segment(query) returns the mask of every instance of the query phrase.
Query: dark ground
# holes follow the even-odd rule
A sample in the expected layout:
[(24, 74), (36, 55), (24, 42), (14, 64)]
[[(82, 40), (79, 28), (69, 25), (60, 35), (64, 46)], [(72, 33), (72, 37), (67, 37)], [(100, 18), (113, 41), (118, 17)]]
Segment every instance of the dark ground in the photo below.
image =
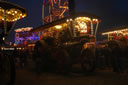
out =
[(63, 75), (52, 73), (43, 73), (39, 76), (33, 71), (27, 68), (23, 69), (18, 69), (16, 75), (16, 80), (15, 85), (128, 85), (128, 73), (123, 74), (121, 73), (115, 73), (110, 70), (98, 70), (98, 68), (96, 72), (92, 74), (86, 75), (82, 73), (73, 73), (70, 75)]

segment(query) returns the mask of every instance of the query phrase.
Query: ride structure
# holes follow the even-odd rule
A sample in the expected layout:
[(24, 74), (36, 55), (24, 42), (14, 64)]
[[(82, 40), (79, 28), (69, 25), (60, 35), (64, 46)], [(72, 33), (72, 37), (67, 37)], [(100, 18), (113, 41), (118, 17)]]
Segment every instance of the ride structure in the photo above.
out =
[[(62, 17), (61, 18), (59, 17), (60, 13), (57, 17), (58, 17), (58, 19), (46, 24), (31, 30), (31, 32), (36, 32), (40, 34), (39, 38), (40, 40), (35, 43), (34, 54), (33, 54), (35, 58), (39, 56), (36, 55), (42, 55), (40, 57), (42, 61), (43, 68), (51, 68), (53, 67), (60, 71), (71, 72), (68, 70), (71, 70), (72, 66), (72, 65), (77, 63), (81, 64), (83, 70), (90, 71), (94, 70), (94, 66), (95, 56), (94, 56), (96, 40), (96, 34), (98, 27), (99, 22), (100, 24), (101, 19), (97, 16), (96, 15), (84, 12), (82, 13), (75, 12), (75, 8), (74, 10), (75, 5), (73, 4), (75, 4), (74, 0), (70, 0), (68, 6), (69, 8), (65, 7), (68, 9), (69, 9), (67, 13), (68, 13), (68, 16)], [(85, 56), (85, 50), (88, 49), (88, 54), (91, 54)], [(85, 62), (85, 61), (89, 61), (90, 62)], [(60, 0), (59, 0), (57, 1), (62, 1)], [(60, 8), (57, 9), (60, 10)], [(47, 56), (44, 55), (49, 55)], [(52, 62), (57, 62), (55, 63)], [(65, 11), (64, 13), (66, 13)]]
[(68, 15), (68, 8), (69, 10), (68, 5), (68, 0), (43, 0), (42, 11), (42, 23), (44, 24), (52, 22), (57, 20), (63, 18), (63, 17)]
[[(13, 56), (8, 54), (9, 52), (8, 48), (7, 51), (5, 47), (7, 47), (5, 46), (11, 47), (5, 43), (5, 37), (13, 28), (17, 20), (19, 20), (27, 16), (27, 12), (25, 8), (22, 7), (12, 3), (4, 1), (0, 1), (0, 27), (1, 31), (0, 38), (0, 84), (3, 85), (13, 85), (15, 80), (15, 74), (16, 70), (15, 69), (15, 65), (14, 61)], [(15, 49), (11, 49), (9, 50), (14, 50)]]

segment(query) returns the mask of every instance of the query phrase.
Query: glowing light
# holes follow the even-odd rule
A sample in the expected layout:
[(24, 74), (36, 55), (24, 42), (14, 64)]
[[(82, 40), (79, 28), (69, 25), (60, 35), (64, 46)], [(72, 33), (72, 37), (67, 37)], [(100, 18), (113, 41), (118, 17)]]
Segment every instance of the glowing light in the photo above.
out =
[(22, 16), (22, 14), (19, 15)]
[(67, 21), (68, 22), (69, 22), (68, 18)]
[(9, 11), (6, 13), (10, 14), (12, 12)]
[(31, 27), (27, 27), (25, 28), (20, 28), (15, 30), (15, 32), (20, 32), (29, 31), (34, 28)]
[(128, 27), (127, 29), (124, 29), (113, 31), (106, 32), (102, 33), (102, 35), (106, 35), (114, 33), (116, 33), (127, 34), (123, 32), (125, 32), (128, 31)]
[(57, 29), (61, 29), (63, 27), (60, 25), (56, 25), (55, 28)]
[(17, 11), (14, 12), (17, 13)]
[(72, 19), (69, 20), (72, 21)]
[(81, 24), (79, 21), (79, 25), (81, 29), (87, 29), (87, 26), (85, 22), (81, 22)]
[(90, 21), (92, 20), (88, 17), (78, 17), (74, 20), (78, 21), (82, 20), (86, 21)]
[(14, 13), (11, 15), (16, 15)]
[[(13, 22), (23, 18), (26, 17), (28, 15), (26, 13), (22, 13), (22, 11), (18, 9), (14, 8), (10, 9), (6, 9), (5, 13), (6, 12), (7, 23), (8, 22)], [(4, 21), (4, 20), (3, 17), (4, 19), (3, 12), (4, 14), (4, 9), (0, 8), (0, 14), (3, 14), (0, 16), (0, 20)], [(21, 16), (22, 18), (20, 18)]]
[(82, 30), (79, 32), (83, 33), (87, 33), (87, 30)]
[(35, 40), (35, 35), (36, 34), (32, 33), (33, 40)]
[(5, 40), (5, 37), (3, 37), (3, 40)]

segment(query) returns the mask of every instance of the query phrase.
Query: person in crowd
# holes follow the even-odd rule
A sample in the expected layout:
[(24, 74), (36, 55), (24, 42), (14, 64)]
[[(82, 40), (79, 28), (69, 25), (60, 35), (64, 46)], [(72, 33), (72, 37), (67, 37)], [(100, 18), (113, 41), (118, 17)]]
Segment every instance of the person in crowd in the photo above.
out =
[(122, 61), (121, 57), (122, 59), (122, 53), (121, 49), (118, 44), (116, 44), (112, 46), (112, 54), (111, 52), (112, 56), (113, 60), (112, 58), (113, 63), (112, 61), (113, 67), (113, 71), (116, 72), (123, 72)]
[(16, 64), (16, 68), (19, 68), (20, 63), (19, 52), (17, 49), (18, 48), (14, 48), (13, 54)]
[(111, 67), (111, 59), (110, 59), (111, 57), (110, 53), (111, 55), (111, 50), (108, 46), (108, 44), (105, 44), (105, 47), (103, 48), (103, 52), (105, 59), (105, 68), (108, 69)]

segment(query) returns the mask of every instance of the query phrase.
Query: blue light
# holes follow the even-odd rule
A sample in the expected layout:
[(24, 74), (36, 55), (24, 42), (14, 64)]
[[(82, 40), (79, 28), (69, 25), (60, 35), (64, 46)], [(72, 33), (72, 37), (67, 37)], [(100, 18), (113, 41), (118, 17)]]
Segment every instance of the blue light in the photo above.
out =
[(35, 35), (36, 34), (32, 33), (33, 34), (33, 38), (31, 39), (35, 40)]

